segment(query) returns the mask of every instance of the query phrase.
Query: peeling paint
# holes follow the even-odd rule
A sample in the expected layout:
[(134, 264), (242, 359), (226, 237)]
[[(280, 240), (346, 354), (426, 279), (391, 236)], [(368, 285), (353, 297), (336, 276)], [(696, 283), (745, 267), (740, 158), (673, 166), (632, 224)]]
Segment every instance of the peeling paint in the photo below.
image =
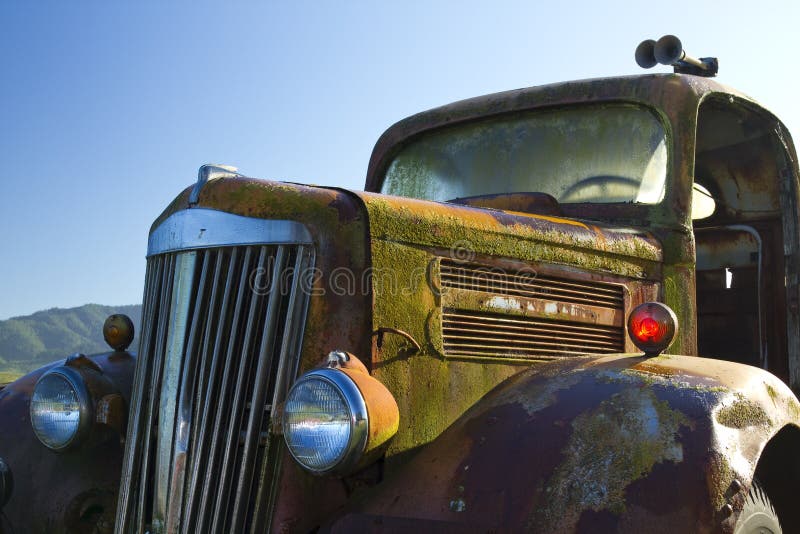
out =
[(661, 386), (697, 392), (721, 394), (731, 391), (708, 377), (689, 376), (677, 370), (667, 373), (663, 372), (659, 374), (637, 369), (637, 366), (617, 372), (607, 372), (600, 374), (604, 379), (612, 382), (619, 381), (635, 384), (642, 384), (648, 386)]
[(497, 296), (491, 298), (485, 302), (484, 306), (491, 309), (503, 311), (518, 310), (522, 308), (522, 305), (519, 300), (508, 297), (501, 297)]
[[(664, 401), (659, 401), (651, 391), (625, 390), (600, 404), (596, 409), (580, 416), (572, 422), (573, 434), (564, 452), (565, 460), (552, 479), (546, 482), (548, 501), (545, 510), (534, 515), (530, 527), (548, 525), (546, 529), (562, 532), (574, 530), (580, 513), (585, 510), (607, 510), (618, 515), (625, 511), (625, 488), (634, 481), (646, 476), (657, 462), (682, 462), (683, 450), (678, 435), (680, 427), (690, 425), (685, 415), (673, 409)], [(554, 515), (553, 511), (569, 513)]]
[(505, 404), (517, 404), (522, 407), (529, 416), (531, 416), (557, 402), (556, 394), (560, 391), (568, 390), (577, 384), (581, 379), (580, 371), (563, 375), (555, 376), (544, 382), (539, 382), (533, 387), (523, 390), (517, 389), (513, 389), (497, 397), (493, 404), (498, 406)]

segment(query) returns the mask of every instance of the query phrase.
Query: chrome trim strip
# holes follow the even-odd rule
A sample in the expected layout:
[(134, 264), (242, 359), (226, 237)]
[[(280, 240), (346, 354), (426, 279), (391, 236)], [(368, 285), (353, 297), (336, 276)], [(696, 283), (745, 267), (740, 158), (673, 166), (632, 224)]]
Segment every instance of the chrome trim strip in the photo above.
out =
[[(188, 336), (179, 388), (179, 395), (177, 401), (175, 436), (173, 448), (170, 487), (167, 504), (180, 510), (183, 503), (183, 496), (192, 417), (192, 396), (193, 386), (197, 369), (197, 347), (199, 343), (200, 333), (199, 322), (195, 318), (202, 316), (207, 284), (208, 273), (211, 268), (209, 255), (204, 254), (202, 264), (200, 268), (200, 277)], [(177, 530), (169, 520), (172, 516), (168, 516), (168, 521), (166, 527), (168, 532)]]
[(168, 252), (215, 247), (260, 244), (313, 244), (311, 233), (301, 224), (295, 221), (259, 219), (240, 216), (221, 211), (203, 208), (194, 208), (174, 213), (164, 221), (149, 235), (147, 257)]
[(188, 323), (197, 255), (196, 251), (177, 255), (173, 283), (173, 292), (169, 315), (169, 324), (167, 334), (165, 361), (159, 401), (159, 411), (155, 469), (156, 478), (153, 515), (159, 519), (166, 517), (172, 470), (171, 466), (177, 398)]

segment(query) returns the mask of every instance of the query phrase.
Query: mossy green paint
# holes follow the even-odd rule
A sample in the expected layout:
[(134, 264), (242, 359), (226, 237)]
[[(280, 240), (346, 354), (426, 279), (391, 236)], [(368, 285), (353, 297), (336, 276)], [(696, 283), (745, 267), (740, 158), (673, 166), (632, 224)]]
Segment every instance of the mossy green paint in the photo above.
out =
[(657, 259), (661, 257), (659, 250), (643, 240), (632, 237), (627, 239), (606, 241), (601, 239), (594, 233), (574, 234), (566, 231), (567, 225), (563, 231), (549, 230), (540, 231), (533, 227), (520, 224), (504, 225), (494, 220), (488, 221), (486, 212), (476, 209), (462, 213), (466, 208), (445, 208), (435, 203), (428, 203), (431, 209), (424, 213), (420, 211), (425, 204), (415, 200), (414, 210), (396, 198), (391, 202), (380, 197), (370, 196), (365, 199), (370, 218), (370, 226), (373, 239), (385, 239), (413, 245), (448, 249), (460, 247), (474, 254), (574, 266), (591, 271), (606, 272), (637, 278), (647, 278), (657, 273)]
[(764, 409), (758, 404), (739, 395), (731, 405), (723, 406), (716, 414), (716, 420), (721, 424), (728, 427), (738, 429), (742, 429), (755, 426), (768, 426), (772, 424)]
[(672, 354), (697, 355), (696, 326), (696, 307), (694, 291), (694, 269), (676, 265), (664, 264), (663, 269), (663, 302), (669, 306), (675, 313), (678, 320), (678, 331), (673, 342), (665, 352)]
[(373, 362), (373, 373), (394, 395), (399, 405), (401, 416), (399, 429), (387, 452), (390, 465), (392, 455), (428, 443), (496, 385), (523, 368), (512, 364), (485, 365), (443, 359), (441, 355), (441, 342), (440, 319), (434, 310), (438, 310), (438, 296), (426, 280), (426, 273), (435, 257), (430, 251), (400, 243), (379, 240), (372, 243), (373, 268), (380, 274), (373, 277), (374, 305), (374, 323), (377, 328), (382, 326), (402, 329), (420, 343), (422, 351), (410, 355), (408, 341), (400, 336), (386, 334)]

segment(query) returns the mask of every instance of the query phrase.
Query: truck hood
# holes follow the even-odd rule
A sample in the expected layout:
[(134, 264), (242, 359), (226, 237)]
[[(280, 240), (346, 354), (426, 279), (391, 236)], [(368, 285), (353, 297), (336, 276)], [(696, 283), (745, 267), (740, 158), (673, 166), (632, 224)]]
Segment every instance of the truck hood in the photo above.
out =
[(636, 278), (654, 278), (663, 259), (661, 244), (654, 236), (642, 230), (573, 219), (497, 210), (368, 193), (356, 192), (368, 211), (371, 238), (443, 249), (462, 257), (479, 254), (566, 265), (596, 271), (604, 271)]
[[(661, 243), (652, 234), (639, 229), (573, 219), (466, 206), (334, 188), (317, 187), (240, 177), (215, 179), (207, 184), (200, 194), (198, 206), (220, 210), (245, 216), (267, 219), (290, 219), (307, 224), (315, 235), (334, 221), (338, 223), (362, 219), (356, 204), (365, 206), (370, 239), (437, 248), (457, 254), (499, 256), (531, 261), (559, 264), (638, 278), (657, 279), (663, 259)], [(153, 229), (174, 212), (188, 208), (189, 187), (172, 202), (153, 225)], [(329, 218), (320, 215), (329, 212), (333, 215), (333, 221), (323, 222)]]

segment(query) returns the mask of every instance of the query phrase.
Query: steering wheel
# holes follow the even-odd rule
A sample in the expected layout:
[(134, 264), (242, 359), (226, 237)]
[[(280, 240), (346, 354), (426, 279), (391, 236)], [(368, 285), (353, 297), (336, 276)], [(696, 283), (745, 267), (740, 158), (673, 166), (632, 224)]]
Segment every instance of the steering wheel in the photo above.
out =
[(558, 200), (561, 203), (573, 203), (597, 201), (609, 202), (620, 201), (618, 202), (630, 201), (636, 198), (641, 183), (635, 179), (613, 175), (599, 175), (583, 179), (575, 184), (565, 191)]

